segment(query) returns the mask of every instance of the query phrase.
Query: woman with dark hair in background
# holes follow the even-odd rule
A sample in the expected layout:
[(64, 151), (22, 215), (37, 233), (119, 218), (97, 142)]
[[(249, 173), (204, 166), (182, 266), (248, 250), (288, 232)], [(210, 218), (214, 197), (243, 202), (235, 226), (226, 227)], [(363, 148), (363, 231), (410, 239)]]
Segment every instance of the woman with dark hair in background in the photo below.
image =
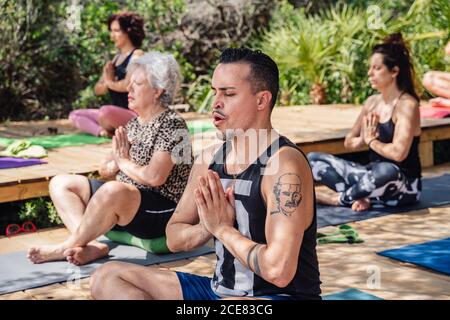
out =
[(421, 189), (421, 168), (418, 151), (421, 129), (420, 124), (419, 99), (414, 88), (414, 71), (409, 52), (400, 33), (390, 35), (382, 44), (373, 47), (368, 74), (371, 87), (380, 93), (368, 98), (352, 129), (345, 139), (345, 147), (351, 151), (368, 145), (370, 154), (370, 162), (367, 166), (344, 160), (329, 154), (314, 152), (309, 154), (308, 158), (311, 164), (315, 180), (324, 184), (335, 191), (332, 195), (317, 192), (317, 201), (322, 204), (338, 206), (348, 206), (357, 211), (364, 211), (374, 204), (379, 204), (393, 207), (411, 204), (419, 200)]
[(143, 19), (135, 13), (124, 12), (111, 15), (107, 22), (110, 33), (110, 37), (119, 52), (112, 61), (108, 61), (103, 68), (103, 72), (101, 77), (94, 87), (94, 91), (96, 95), (103, 95), (109, 92), (112, 105), (107, 105), (103, 106), (99, 109), (85, 109), (75, 110), (70, 113), (69, 118), (78, 129), (96, 136), (112, 136), (116, 128), (123, 126), (130, 120), (136, 116), (136, 113), (128, 109), (127, 87), (129, 83), (129, 76), (125, 73), (130, 60), (143, 55), (144, 53), (140, 48), (145, 36)]

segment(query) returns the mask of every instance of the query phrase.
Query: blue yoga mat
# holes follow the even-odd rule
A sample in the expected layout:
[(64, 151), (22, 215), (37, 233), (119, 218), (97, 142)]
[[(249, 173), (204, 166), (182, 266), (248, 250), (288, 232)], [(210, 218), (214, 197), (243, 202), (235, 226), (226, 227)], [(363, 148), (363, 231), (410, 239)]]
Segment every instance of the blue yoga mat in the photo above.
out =
[(317, 205), (317, 222), (319, 228), (332, 225), (338, 225), (351, 222), (364, 220), (388, 215), (392, 214), (405, 212), (443, 205), (450, 204), (450, 174), (445, 174), (439, 177), (424, 179), (422, 181), (422, 194), (419, 202), (412, 206), (398, 207), (394, 208), (390, 207), (371, 208), (371, 210), (360, 212), (356, 212), (346, 207), (338, 207)]
[(395, 249), (386, 250), (378, 253), (380, 255), (404, 262), (412, 263), (450, 276), (450, 237), (442, 240), (436, 240), (419, 244), (410, 245)]
[(383, 299), (371, 294), (361, 291), (360, 290), (351, 288), (337, 293), (326, 295), (321, 298), (324, 300), (383, 300)]
[(78, 267), (72, 265), (65, 261), (59, 261), (40, 264), (33, 264), (27, 259), (25, 251), (16, 252), (0, 255), (0, 294), (4, 294), (43, 286), (55, 283), (63, 282), (88, 277), (94, 272), (96, 268), (105, 263), (111, 261), (119, 261), (137, 264), (145, 266), (155, 264), (175, 261), (208, 254), (214, 252), (212, 248), (205, 246), (189, 252), (185, 252), (156, 255), (136, 247), (118, 244), (101, 237), (101, 241), (107, 243), (110, 248), (109, 257), (98, 260), (86, 265)]

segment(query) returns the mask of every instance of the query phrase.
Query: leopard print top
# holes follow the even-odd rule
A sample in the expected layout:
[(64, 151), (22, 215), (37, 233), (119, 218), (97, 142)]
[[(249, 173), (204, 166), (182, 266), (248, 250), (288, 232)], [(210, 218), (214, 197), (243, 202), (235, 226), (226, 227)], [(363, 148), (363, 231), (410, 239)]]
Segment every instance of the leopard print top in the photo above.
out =
[(159, 193), (174, 202), (178, 202), (186, 186), (192, 165), (193, 160), (191, 144), (186, 122), (174, 111), (167, 109), (158, 115), (148, 123), (141, 124), (137, 118), (130, 120), (125, 127), (131, 145), (129, 153), (131, 161), (141, 166), (148, 165), (155, 151), (165, 151), (172, 154), (172, 159), (175, 164), (166, 182), (162, 186), (154, 187), (140, 184), (129, 177), (120, 170), (115, 179), (122, 182), (131, 184), (140, 189), (152, 190)]

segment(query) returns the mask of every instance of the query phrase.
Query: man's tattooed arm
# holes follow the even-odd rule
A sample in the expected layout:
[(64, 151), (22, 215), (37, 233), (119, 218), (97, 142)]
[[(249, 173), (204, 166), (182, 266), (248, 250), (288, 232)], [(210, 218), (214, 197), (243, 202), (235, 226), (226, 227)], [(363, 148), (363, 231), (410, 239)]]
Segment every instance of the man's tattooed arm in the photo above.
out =
[(261, 244), (255, 244), (249, 251), (247, 257), (247, 264), (248, 268), (252, 270), (256, 275), (261, 276), (261, 272), (260, 270), (258, 258), (258, 254), (260, 250), (263, 245)]
[(296, 174), (292, 173), (288, 173), (280, 176), (276, 182), (273, 189), (276, 205), (275, 210), (271, 211), (271, 215), (275, 214), (280, 213), (288, 217), (292, 215), (296, 210), (300, 204), (302, 200), (302, 190), (301, 181), (300, 177)]

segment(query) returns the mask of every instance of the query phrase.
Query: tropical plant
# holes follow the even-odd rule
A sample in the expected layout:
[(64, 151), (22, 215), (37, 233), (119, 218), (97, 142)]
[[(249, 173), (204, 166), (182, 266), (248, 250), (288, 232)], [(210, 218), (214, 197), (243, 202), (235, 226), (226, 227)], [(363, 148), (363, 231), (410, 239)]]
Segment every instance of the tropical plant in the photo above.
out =
[(210, 110), (211, 102), (212, 102), (213, 92), (211, 88), (211, 76), (207, 75), (198, 76), (197, 79), (188, 85), (186, 85), (188, 89), (185, 94), (188, 101), (191, 106), (197, 111), (201, 113)]
[[(355, 5), (340, 2), (330, 7), (316, 11), (312, 14), (306, 14), (304, 9), (295, 9), (284, 0), (278, 5), (271, 22), (270, 27), (261, 43), (256, 44), (276, 60), (280, 68), (281, 91), (280, 100), (281, 105), (303, 103), (339, 102), (348, 102), (361, 103), (373, 92), (367, 80), (367, 63), (371, 48), (389, 34), (401, 31), (410, 46), (418, 77), (430, 69), (445, 69), (442, 49), (449, 36), (448, 22), (450, 18), (450, 4), (443, 0), (425, 0), (390, 2), (386, 1), (371, 1), (361, 0)], [(368, 4), (374, 4), (377, 11), (366, 10)], [(308, 85), (310, 98), (306, 99), (305, 85)]]
[(18, 214), (21, 221), (31, 221), (39, 227), (48, 227), (62, 224), (62, 221), (58, 215), (54, 206), (52, 202), (47, 198), (35, 198), (37, 199), (28, 200), (22, 203), (20, 210)]
[(32, 119), (41, 118), (48, 114), (57, 117), (67, 112), (80, 87), (79, 76), (75, 61), (74, 48), (70, 46), (61, 19), (63, 12), (58, 0), (20, 0), (16, 1), (0, 0), (0, 104), (0, 120), (9, 118), (14, 119)]
[[(261, 49), (275, 60), (279, 65), (281, 72), (290, 69), (298, 70), (310, 84), (310, 96), (312, 102), (320, 104), (325, 102), (326, 98), (325, 93), (324, 78), (326, 73), (330, 68), (333, 56), (336, 51), (336, 46), (329, 41), (332, 39), (332, 30), (315, 15), (307, 16), (302, 8), (292, 12), (291, 19), (278, 28), (273, 28), (265, 34), (264, 40), (261, 44)], [(289, 92), (282, 91), (281, 96), (289, 95)], [(287, 7), (291, 4), (283, 4)]]

